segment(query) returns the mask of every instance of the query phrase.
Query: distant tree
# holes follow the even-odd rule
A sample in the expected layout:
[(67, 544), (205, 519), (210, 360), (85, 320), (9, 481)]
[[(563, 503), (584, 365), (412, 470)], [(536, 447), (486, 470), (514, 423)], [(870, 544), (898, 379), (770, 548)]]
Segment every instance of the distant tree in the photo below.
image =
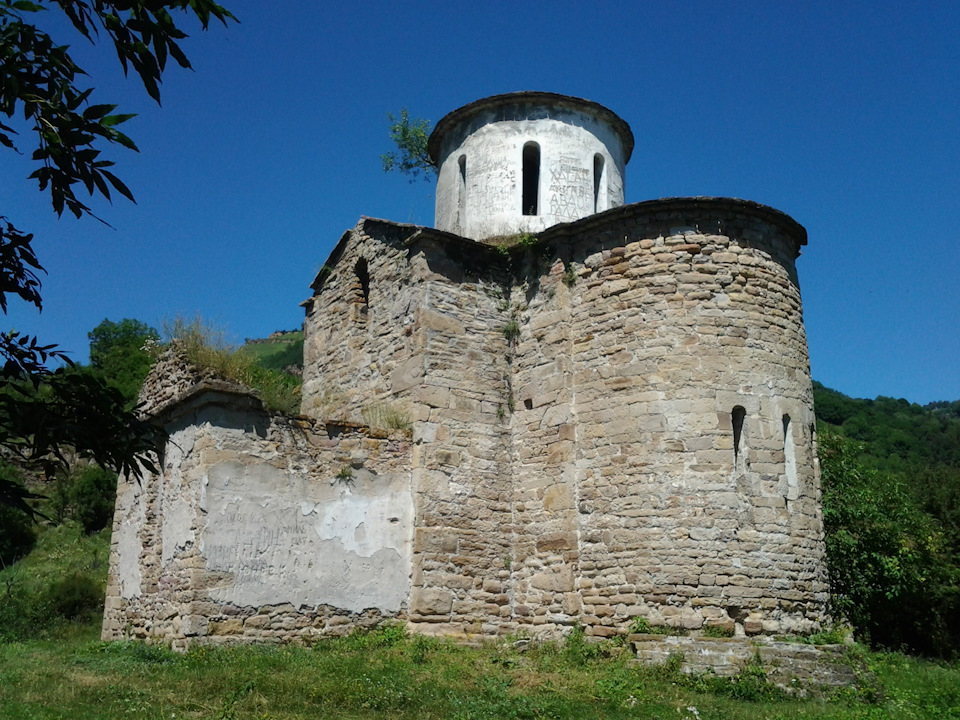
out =
[(431, 129), (429, 120), (417, 118), (410, 119), (408, 109), (402, 108), (399, 118), (388, 112), (390, 126), (389, 135), (399, 150), (381, 155), (384, 172), (388, 172), (396, 169), (411, 177), (411, 182), (419, 177), (421, 171), (426, 176), (435, 175), (438, 169), (428, 152), (428, 141)]
[(117, 474), (93, 465), (84, 465), (74, 468), (69, 475), (59, 474), (48, 504), (54, 520), (59, 523), (68, 518), (76, 520), (88, 534), (106, 528), (113, 518), (117, 484)]
[[(103, 36), (109, 38), (125, 72), (132, 68), (150, 96), (159, 102), (161, 77), (170, 56), (182, 67), (191, 67), (178, 42), (187, 36), (174, 22), (171, 10), (193, 15), (205, 30), (212, 16), (225, 23), (234, 16), (212, 0), (0, 0), (0, 118), (0, 145), (16, 152), (22, 136), (32, 137), (30, 156), (37, 168), (29, 175), (41, 192), (48, 192), (57, 216), (66, 209), (77, 218), (94, 213), (77, 195), (78, 190), (110, 199), (112, 191), (133, 199), (128, 188), (109, 169), (114, 163), (101, 157), (103, 144), (137, 150), (132, 140), (116, 128), (133, 116), (115, 112), (116, 105), (91, 102), (93, 88), (79, 85), (86, 75), (69, 54), (69, 46), (55, 39), (39, 26), (46, 12), (63, 14), (79, 35), (94, 43)], [(37, 465), (49, 475), (66, 465), (65, 448), (95, 459), (98, 464), (137, 474), (157, 440), (157, 431), (126, 410), (123, 394), (89, 374), (51, 370), (50, 363), (70, 362), (63, 352), (32, 337), (9, 331), (0, 335), (0, 444), (22, 461)], [(0, 206), (0, 311), (6, 313), (8, 294), (41, 308), (39, 273), (44, 272), (32, 246), (33, 235), (16, 227)], [(7, 479), (0, 478), (0, 503), (30, 512), (28, 491)]]
[(156, 329), (142, 322), (132, 319), (123, 319), (118, 323), (105, 319), (87, 335), (90, 341), (90, 365), (110, 385), (117, 388), (129, 402), (135, 401), (145, 378), (153, 364), (156, 355), (149, 348), (158, 344), (161, 337)]
[(835, 425), (840, 425), (847, 419), (856, 413), (858, 409), (858, 402), (834, 390), (827, 388), (818, 382), (814, 382), (815, 411), (818, 420)]
[[(27, 553), (32, 548), (36, 538), (36, 532), (33, 524), (29, 519), (29, 515), (8, 504), (0, 503), (0, 568), (11, 564)], [(21, 493), (28, 493), (24, 485), (23, 473), (17, 468), (6, 463), (0, 462), (0, 478), (5, 484), (15, 487), (21, 488)]]

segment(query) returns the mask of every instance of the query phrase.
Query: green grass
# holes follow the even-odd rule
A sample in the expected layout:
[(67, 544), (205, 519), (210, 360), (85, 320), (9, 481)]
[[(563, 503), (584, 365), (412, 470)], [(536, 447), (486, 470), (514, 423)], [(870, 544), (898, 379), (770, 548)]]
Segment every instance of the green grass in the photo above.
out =
[(304, 339), (302, 330), (285, 334), (275, 341), (269, 341), (245, 344), (243, 347), (244, 351), (252, 355), (260, 365), (269, 370), (283, 371), (290, 366), (302, 367), (303, 361), (303, 349)]
[(77, 523), (70, 521), (60, 525), (41, 528), (36, 544), (30, 553), (17, 562), (0, 570), (0, 642), (26, 638), (58, 637), (77, 632), (76, 620), (97, 621), (101, 617), (108, 565), (109, 531), (105, 530), (87, 536)]
[(158, 647), (131, 643), (97, 643), (95, 625), (87, 624), (82, 631), (62, 639), (0, 645), (0, 718), (153, 718), (389, 718), (477, 720), (484, 718), (639, 718), (671, 720), (826, 718), (851, 719), (919, 718), (960, 719), (960, 666), (917, 661), (897, 654), (867, 656), (883, 687), (884, 699), (870, 703), (851, 690), (828, 700), (785, 700), (776, 693), (737, 696), (733, 681), (693, 681), (667, 668), (640, 668), (629, 663), (626, 650), (607, 643), (586, 653), (576, 640), (572, 646), (531, 646), (522, 652), (510, 641), (474, 649), (423, 637), (408, 638), (398, 627), (321, 642), (311, 648), (250, 646), (225, 649), (198, 649), (179, 655)]

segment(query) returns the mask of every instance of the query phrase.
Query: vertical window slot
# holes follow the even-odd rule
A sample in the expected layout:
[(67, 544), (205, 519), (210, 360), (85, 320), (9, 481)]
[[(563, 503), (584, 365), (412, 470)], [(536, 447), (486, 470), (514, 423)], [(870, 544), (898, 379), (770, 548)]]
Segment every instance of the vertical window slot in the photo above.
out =
[(601, 190), (604, 185), (604, 170), (605, 164), (604, 157), (599, 153), (594, 156), (594, 213), (599, 212), (603, 209), (606, 209), (605, 204), (601, 204)]
[(462, 231), (466, 224), (467, 195), (466, 174), (466, 155), (461, 155), (458, 161), (459, 176), (458, 187), (458, 224)]
[(746, 412), (744, 406), (735, 406), (731, 413), (733, 437), (734, 455), (734, 469), (737, 470), (741, 467), (741, 463), (743, 432), (744, 423)]
[(539, 214), (539, 188), (540, 166), (540, 146), (534, 142), (524, 144), (522, 160), (522, 215), (534, 216)]
[(367, 315), (369, 306), (369, 296), (370, 282), (368, 266), (366, 259), (361, 257), (357, 262), (354, 269), (356, 277), (357, 289), (361, 292), (358, 301), (358, 308), (361, 315), (365, 317)]
[(789, 499), (795, 499), (797, 486), (797, 474), (796, 447), (792, 437), (792, 425), (790, 415), (784, 414), (782, 418), (783, 432), (783, 445), (785, 469)]

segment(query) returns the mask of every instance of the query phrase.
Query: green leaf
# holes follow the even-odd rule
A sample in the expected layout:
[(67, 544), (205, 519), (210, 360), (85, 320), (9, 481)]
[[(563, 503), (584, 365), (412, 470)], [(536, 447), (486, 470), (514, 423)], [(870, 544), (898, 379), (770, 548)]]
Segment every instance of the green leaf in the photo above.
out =
[(47, 8), (27, 0), (17, 0), (11, 4), (13, 8), (19, 11), (28, 12), (32, 12), (45, 11)]
[(100, 124), (104, 126), (111, 127), (121, 124), (136, 116), (136, 114), (119, 114), (117, 115), (109, 115), (103, 118)]
[(139, 152), (138, 148), (130, 138), (124, 134), (116, 130), (110, 129), (109, 138), (114, 141), (135, 152)]
[(97, 105), (92, 105), (84, 110), (83, 115), (84, 119), (93, 120), (99, 119), (105, 117), (117, 107), (116, 105), (104, 104), (99, 104)]
[(132, 202), (136, 203), (135, 199), (131, 192), (123, 182), (112, 173), (106, 170), (102, 170), (102, 173), (114, 188), (126, 197)]

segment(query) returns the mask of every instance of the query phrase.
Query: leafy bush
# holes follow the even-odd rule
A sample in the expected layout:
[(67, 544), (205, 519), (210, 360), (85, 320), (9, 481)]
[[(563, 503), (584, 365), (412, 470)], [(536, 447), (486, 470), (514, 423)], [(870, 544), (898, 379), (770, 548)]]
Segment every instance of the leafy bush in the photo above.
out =
[(837, 623), (829, 628), (803, 638), (806, 644), (819, 645), (844, 644), (847, 640), (850, 634), (850, 627)]
[(117, 474), (95, 465), (77, 467), (69, 476), (57, 478), (51, 498), (52, 512), (56, 520), (73, 519), (81, 525), (87, 534), (104, 529), (112, 522), (114, 511), (117, 483)]
[(567, 636), (564, 645), (564, 653), (571, 662), (578, 665), (584, 665), (609, 656), (610, 652), (609, 647), (604, 642), (591, 642), (587, 640), (584, 629), (578, 624)]
[(97, 614), (103, 609), (103, 593), (100, 583), (85, 573), (77, 571), (55, 581), (46, 588), (44, 606), (48, 607), (52, 613), (68, 620), (77, 620)]
[(851, 621), (859, 637), (878, 647), (897, 648), (906, 647), (925, 654), (951, 656), (960, 646), (956, 617), (960, 612), (960, 573), (936, 521), (923, 511), (901, 478), (865, 468), (858, 457), (859, 446), (837, 435), (821, 432), (820, 449), (827, 556), (834, 610)]

